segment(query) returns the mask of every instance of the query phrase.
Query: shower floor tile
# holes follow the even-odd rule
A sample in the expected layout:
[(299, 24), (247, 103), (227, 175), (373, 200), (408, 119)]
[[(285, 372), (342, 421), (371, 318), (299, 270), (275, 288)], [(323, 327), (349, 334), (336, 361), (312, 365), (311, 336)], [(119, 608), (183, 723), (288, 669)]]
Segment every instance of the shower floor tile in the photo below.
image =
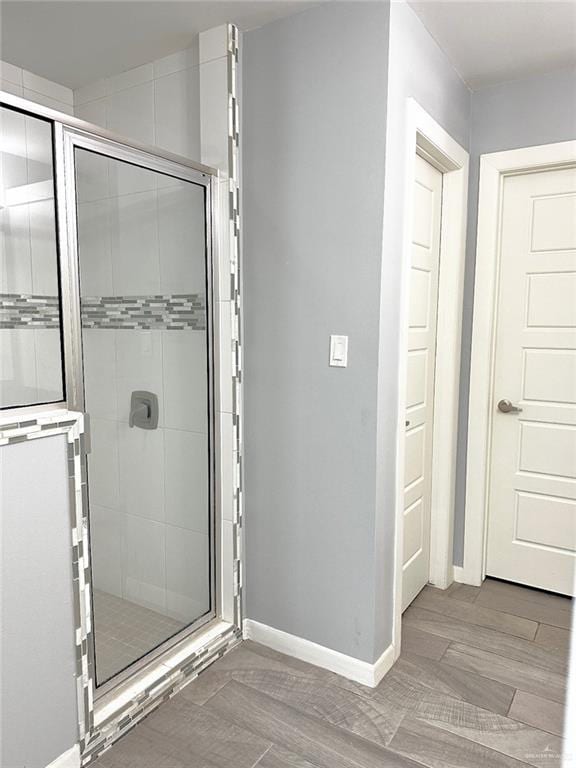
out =
[(98, 590), (94, 590), (94, 613), (96, 672), (98, 685), (103, 683), (184, 628), (186, 624), (117, 596)]

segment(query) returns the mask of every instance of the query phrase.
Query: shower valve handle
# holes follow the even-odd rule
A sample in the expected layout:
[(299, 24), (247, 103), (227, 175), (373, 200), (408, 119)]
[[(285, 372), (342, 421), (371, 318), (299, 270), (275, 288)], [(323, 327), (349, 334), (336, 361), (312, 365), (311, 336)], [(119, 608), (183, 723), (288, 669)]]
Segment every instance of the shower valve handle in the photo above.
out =
[(129, 418), (129, 427), (135, 427), (135, 421), (141, 419), (149, 419), (150, 415), (150, 407), (146, 404), (143, 403), (138, 405), (130, 411)]
[(157, 396), (153, 393), (145, 391), (134, 391), (131, 396), (129, 419), (129, 427), (137, 427), (148, 430), (157, 428), (159, 417), (159, 408)]

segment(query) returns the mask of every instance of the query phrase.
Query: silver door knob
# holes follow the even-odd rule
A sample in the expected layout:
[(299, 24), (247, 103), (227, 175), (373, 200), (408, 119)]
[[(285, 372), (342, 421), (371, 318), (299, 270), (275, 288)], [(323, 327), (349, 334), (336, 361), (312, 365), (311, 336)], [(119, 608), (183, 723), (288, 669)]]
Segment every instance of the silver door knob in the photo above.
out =
[(522, 411), (522, 408), (514, 405), (509, 399), (503, 399), (499, 401), (497, 406), (499, 411), (503, 413), (518, 413)]

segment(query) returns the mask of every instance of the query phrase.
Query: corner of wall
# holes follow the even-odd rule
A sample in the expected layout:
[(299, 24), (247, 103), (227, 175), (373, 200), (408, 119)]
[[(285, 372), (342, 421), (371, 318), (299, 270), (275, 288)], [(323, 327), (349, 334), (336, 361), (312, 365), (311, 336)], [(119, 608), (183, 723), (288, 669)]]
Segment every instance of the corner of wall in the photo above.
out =
[(25, 98), (36, 103), (65, 113), (74, 114), (73, 107), (73, 90), (23, 69), (5, 61), (0, 61), (0, 89), (17, 96)]
[(81, 764), (80, 749), (78, 743), (60, 755), (51, 762), (46, 768), (80, 768)]

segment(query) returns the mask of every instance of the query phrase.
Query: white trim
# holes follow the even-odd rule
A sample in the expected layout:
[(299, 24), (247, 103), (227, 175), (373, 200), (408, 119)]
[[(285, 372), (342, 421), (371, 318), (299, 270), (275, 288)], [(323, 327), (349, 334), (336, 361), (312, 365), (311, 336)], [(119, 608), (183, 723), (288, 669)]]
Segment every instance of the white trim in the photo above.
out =
[(464, 554), (462, 574), (464, 582), (479, 586), (485, 576), (485, 561), (491, 430), (491, 411), (494, 355), (495, 317), (500, 255), (499, 242), (501, 207), (501, 190), (504, 176), (511, 174), (526, 173), (576, 162), (576, 141), (564, 142), (482, 155), (480, 159), (479, 201), (472, 338), (467, 455)]
[(408, 99), (406, 121), (404, 207), (400, 319), (396, 483), (396, 510), (394, 616), (394, 646), (396, 654), (400, 654), (401, 638), (403, 517), (404, 509), (404, 456), (409, 274), (411, 257), (412, 189), (415, 167), (415, 154), (419, 154), (443, 172), (442, 219), (437, 330), (432, 481), (430, 582), (440, 588), (446, 589), (453, 580), (452, 556), (459, 391), (461, 335), (467, 206), (469, 154), (413, 99)]
[[(576, 729), (572, 726), (576, 719), (576, 611), (573, 610), (569, 658), (569, 665), (566, 704), (564, 719), (564, 731), (565, 736), (564, 747), (564, 755), (563, 768), (570, 768), (570, 762), (573, 766), (573, 757), (576, 756)], [(575, 588), (576, 586), (576, 573), (575, 575)], [(576, 594), (576, 588), (573, 593)]]
[(463, 567), (457, 566), (453, 566), (453, 580), (458, 583), (466, 583), (464, 571)]
[(48, 768), (79, 768), (81, 763), (80, 758), (80, 749), (78, 743), (71, 748), (56, 758), (45, 767)]
[(381, 656), (372, 664), (333, 650), (310, 641), (271, 627), (250, 619), (244, 619), (243, 628), (244, 639), (249, 639), (282, 653), (330, 671), (369, 687), (375, 688), (394, 663), (395, 657), (393, 645), (388, 646)]

